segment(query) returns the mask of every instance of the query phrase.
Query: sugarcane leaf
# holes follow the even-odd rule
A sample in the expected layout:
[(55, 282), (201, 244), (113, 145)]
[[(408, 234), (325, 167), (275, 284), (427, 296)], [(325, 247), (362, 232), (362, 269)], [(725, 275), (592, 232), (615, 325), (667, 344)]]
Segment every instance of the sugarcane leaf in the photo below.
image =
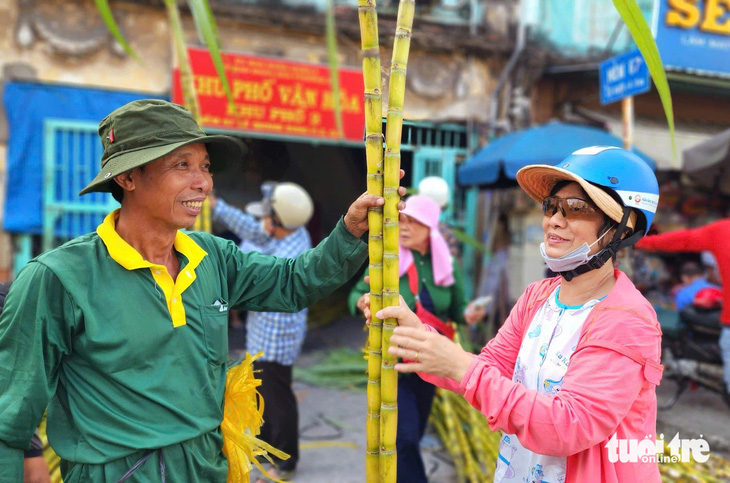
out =
[(475, 238), (471, 236), (464, 231), (458, 228), (450, 227), (451, 231), (457, 239), (459, 241), (467, 244), (479, 251), (487, 255), (489, 252), (488, 248), (482, 243)]
[(211, 9), (207, 0), (187, 0), (188, 5), (192, 13), (199, 36), (202, 42), (206, 45), (227, 97), (231, 106), (234, 107), (234, 100), (232, 95), (222, 59), (220, 40), (216, 23)]
[(363, 357), (362, 351), (344, 347), (324, 353), (318, 354), (320, 362), (304, 367), (295, 367), (293, 373), (295, 379), (314, 385), (332, 387), (364, 388), (368, 383), (367, 368), (367, 362)]
[(641, 53), (646, 63), (661, 100), (667, 120), (672, 146), (673, 158), (677, 157), (675, 137), (674, 119), (671, 94), (665, 71), (656, 43), (653, 38), (652, 32), (635, 0), (613, 0), (614, 5), (622, 18)]
[(126, 40), (120, 30), (114, 18), (110, 7), (107, 0), (95, 0), (96, 7), (102, 19), (115, 40), (120, 44), (127, 54), (140, 64), (144, 64)]

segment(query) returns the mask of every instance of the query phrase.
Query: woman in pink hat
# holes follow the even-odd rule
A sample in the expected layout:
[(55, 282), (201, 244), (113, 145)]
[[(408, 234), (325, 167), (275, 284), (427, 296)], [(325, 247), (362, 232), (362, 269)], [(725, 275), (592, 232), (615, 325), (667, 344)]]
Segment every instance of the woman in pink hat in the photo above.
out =
[[(454, 330), (447, 322), (475, 324), (484, 316), (484, 310), (466, 310), (466, 303), (461, 272), (451, 256), (448, 245), (439, 231), (440, 206), (430, 198), (422, 195), (413, 195), (406, 200), (406, 208), (400, 213), (399, 250), (400, 294), (411, 309), (417, 312), (421, 320), (430, 325), (437, 332), (453, 339)], [(399, 413), (396, 443), (398, 482), (427, 483), (424, 465), (420, 453), (419, 445), (425, 429), (436, 387), (413, 374), (404, 374), (399, 377), (398, 390)], [(352, 290), (349, 297), (351, 311), (359, 310), (369, 316), (368, 303), (369, 286), (361, 280)]]
[(403, 373), (419, 373), (424, 379), (462, 395), (468, 402), (483, 413), (491, 429), (503, 432), (493, 481), (543, 481), (573, 483), (661, 482), (656, 451), (656, 387), (661, 379), (661, 330), (654, 310), (624, 273), (614, 268), (615, 252), (638, 241), (650, 226), (658, 204), (658, 185), (652, 170), (633, 153), (618, 148), (597, 146), (576, 151), (557, 166), (533, 165), (522, 168), (516, 175), (521, 188), (542, 205), (544, 240), (539, 249), (548, 267), (559, 276), (535, 282), (527, 287), (496, 336), (477, 355), (466, 352), (422, 323), (404, 304), (379, 311), (378, 318), (395, 317), (399, 323), (391, 339), (390, 353), (405, 359), (394, 368)]

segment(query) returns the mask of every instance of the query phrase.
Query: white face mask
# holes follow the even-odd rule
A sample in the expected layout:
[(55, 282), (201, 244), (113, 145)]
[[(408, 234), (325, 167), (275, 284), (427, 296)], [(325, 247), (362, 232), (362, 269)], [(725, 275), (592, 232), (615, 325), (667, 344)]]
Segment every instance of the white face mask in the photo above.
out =
[(570, 271), (588, 262), (594, 255), (589, 255), (591, 248), (607, 234), (610, 230), (608, 230), (589, 246), (586, 241), (580, 246), (559, 258), (552, 257), (546, 254), (544, 241), (540, 245), (540, 252), (549, 269), (556, 273)]
[(261, 219), (260, 224), (260, 230), (268, 235), (269, 233), (267, 229), (267, 225), (265, 220), (263, 219)]

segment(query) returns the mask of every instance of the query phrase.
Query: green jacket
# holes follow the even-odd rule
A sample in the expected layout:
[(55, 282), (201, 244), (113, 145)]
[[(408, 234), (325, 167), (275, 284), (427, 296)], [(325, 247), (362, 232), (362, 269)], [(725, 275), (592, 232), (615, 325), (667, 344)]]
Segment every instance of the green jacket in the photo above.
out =
[[(63, 461), (64, 481), (116, 481), (149, 449), (161, 449), (166, 462), (168, 481), (226, 482), (227, 469), (220, 431), (228, 356), (228, 308), (294, 312), (316, 302), (353, 276), (367, 257), (366, 245), (348, 232), (341, 220), (329, 237), (294, 260), (241, 252), (234, 243), (203, 233), (178, 234), (175, 244), (182, 269), (174, 282), (163, 266), (150, 264), (115, 234), (113, 214), (95, 233), (84, 235), (36, 258), (23, 269), (9, 292), (0, 321), (0, 482), (22, 481), (23, 449), (27, 449), (34, 430), (48, 405), (48, 440)], [(135, 481), (159, 481), (159, 452), (135, 472)]]
[[(451, 321), (461, 324), (465, 323), (463, 314), (467, 303), (464, 290), (462, 273), (455, 261), (453, 267), (454, 284), (444, 287), (435, 285), (433, 277), (432, 265), (430, 251), (421, 256), (417, 251), (412, 251), (416, 268), (420, 280), (419, 289), (424, 284), (434, 304), (436, 316), (444, 321)], [(357, 311), (356, 305), (357, 301), (364, 293), (369, 292), (369, 286), (363, 281), (363, 277), (369, 273), (367, 269), (358, 283), (354, 286), (349, 295), (348, 302), (351, 313), (356, 315)], [(415, 310), (415, 298), (409, 287), (407, 272), (399, 279), (399, 291), (404, 300), (411, 310)]]

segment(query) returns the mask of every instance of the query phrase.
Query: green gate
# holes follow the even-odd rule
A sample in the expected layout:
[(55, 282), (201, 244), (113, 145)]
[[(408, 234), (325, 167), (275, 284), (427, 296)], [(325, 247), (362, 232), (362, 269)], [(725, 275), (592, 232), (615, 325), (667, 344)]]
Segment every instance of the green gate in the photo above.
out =
[[(404, 121), (402, 141), (402, 149), (413, 151), (412, 178), (412, 185), (416, 186), (425, 176), (441, 176), (449, 185), (451, 200), (441, 219), (451, 226), (465, 233), (471, 237), (475, 237), (475, 226), (478, 198), (478, 188), (459, 189), (456, 183), (456, 170), (459, 163), (464, 160), (467, 154), (468, 134), (465, 126), (454, 124)], [(462, 267), (467, 298), (472, 298), (475, 272), (473, 262), (475, 254), (473, 246), (463, 242)]]
[(90, 193), (80, 197), (78, 193), (91, 181), (99, 170), (103, 148), (98, 138), (97, 123), (56, 119), (45, 120), (44, 146), (44, 181), (42, 250), (44, 251), (59, 245), (72, 238), (94, 231), (108, 213), (120, 206), (109, 193)]
[(56, 119), (47, 119), (45, 123), (43, 177), (43, 237), (42, 250), (48, 250), (78, 236), (94, 231), (108, 213), (120, 206), (109, 193), (90, 193), (79, 197), (79, 192), (91, 181), (99, 170), (101, 156), (104, 151), (97, 133), (97, 123)]
[(13, 263), (15, 275), (32, 258), (42, 252), (57, 246), (75, 237), (94, 231), (108, 213), (120, 206), (108, 193), (93, 193), (78, 197), (79, 191), (89, 183), (99, 170), (103, 148), (98, 138), (97, 123), (62, 119), (46, 119), (44, 123), (43, 156), (43, 229), (40, 246), (34, 248), (32, 235), (19, 235), (16, 241), (17, 249)]
[[(103, 151), (97, 132), (97, 123), (59, 119), (46, 119), (44, 123), (43, 224), (40, 252), (45, 251), (59, 245), (72, 238), (94, 231), (108, 213), (119, 207), (119, 203), (115, 201), (109, 193), (92, 193), (79, 197), (78, 192), (91, 181), (100, 168), (100, 161)], [(33, 247), (33, 235), (19, 235), (16, 240), (16, 251), (13, 264), (15, 275), (32, 258), (39, 254)]]

